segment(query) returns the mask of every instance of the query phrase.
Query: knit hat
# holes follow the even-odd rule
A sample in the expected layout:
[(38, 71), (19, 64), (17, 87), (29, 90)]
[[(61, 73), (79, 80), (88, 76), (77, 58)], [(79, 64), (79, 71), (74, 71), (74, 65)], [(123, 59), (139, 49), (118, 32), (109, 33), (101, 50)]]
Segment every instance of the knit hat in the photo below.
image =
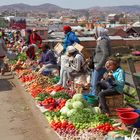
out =
[(73, 46), (68, 46), (67, 48), (67, 52), (70, 53), (72, 53), (76, 51), (76, 48)]
[(70, 26), (64, 26), (63, 29), (64, 31), (68, 32), (72, 30)]

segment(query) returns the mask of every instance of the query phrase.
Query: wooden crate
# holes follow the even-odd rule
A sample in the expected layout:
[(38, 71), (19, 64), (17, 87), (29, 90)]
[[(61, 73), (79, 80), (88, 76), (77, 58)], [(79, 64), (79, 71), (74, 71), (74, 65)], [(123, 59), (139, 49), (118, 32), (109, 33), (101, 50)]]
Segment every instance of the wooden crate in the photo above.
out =
[(108, 96), (106, 98), (106, 102), (108, 106), (111, 113), (111, 114), (116, 115), (116, 113), (115, 109), (118, 108), (122, 108), (124, 105), (124, 97), (121, 93), (120, 95), (116, 95)]

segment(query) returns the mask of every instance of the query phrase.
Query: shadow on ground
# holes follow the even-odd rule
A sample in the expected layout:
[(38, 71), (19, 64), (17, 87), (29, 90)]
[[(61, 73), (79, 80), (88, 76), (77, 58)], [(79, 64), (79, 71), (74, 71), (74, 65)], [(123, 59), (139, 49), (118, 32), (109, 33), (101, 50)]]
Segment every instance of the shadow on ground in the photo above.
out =
[(3, 91), (7, 91), (12, 90), (13, 86), (11, 82), (10, 82), (6, 79), (0, 79), (0, 92)]

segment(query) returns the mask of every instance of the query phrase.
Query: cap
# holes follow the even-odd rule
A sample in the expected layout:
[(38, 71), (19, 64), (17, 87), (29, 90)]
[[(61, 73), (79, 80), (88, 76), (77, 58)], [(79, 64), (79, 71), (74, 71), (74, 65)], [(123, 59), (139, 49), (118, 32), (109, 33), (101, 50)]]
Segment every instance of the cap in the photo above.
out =
[(67, 48), (67, 52), (70, 53), (72, 53), (76, 51), (76, 48), (73, 46), (68, 46)]
[(63, 30), (68, 32), (72, 30), (70, 26), (65, 26), (64, 25)]

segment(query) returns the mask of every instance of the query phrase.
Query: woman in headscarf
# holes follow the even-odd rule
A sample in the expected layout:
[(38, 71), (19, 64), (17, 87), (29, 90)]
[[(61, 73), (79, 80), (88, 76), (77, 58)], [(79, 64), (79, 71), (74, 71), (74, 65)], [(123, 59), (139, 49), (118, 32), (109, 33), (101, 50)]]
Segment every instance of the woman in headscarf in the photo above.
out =
[(109, 37), (107, 33), (108, 33), (108, 30), (102, 27), (98, 27), (94, 29), (95, 33), (95, 38), (97, 41), (96, 49), (95, 50), (95, 54), (93, 58), (94, 64), (94, 70), (92, 71), (91, 84), (91, 93), (89, 94), (95, 95), (97, 94), (96, 91), (97, 82), (100, 81), (103, 76), (103, 74), (104, 74), (106, 70), (105, 68), (105, 64), (108, 58), (111, 54), (110, 38)]

